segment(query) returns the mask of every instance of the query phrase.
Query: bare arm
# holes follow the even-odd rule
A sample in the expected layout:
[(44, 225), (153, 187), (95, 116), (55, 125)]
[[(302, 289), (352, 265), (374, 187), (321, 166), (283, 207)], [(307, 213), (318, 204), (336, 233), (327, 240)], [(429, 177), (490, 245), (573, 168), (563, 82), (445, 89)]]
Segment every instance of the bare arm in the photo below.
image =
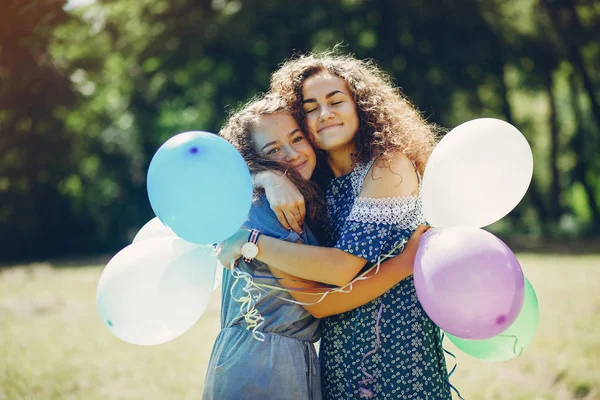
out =
[[(258, 239), (259, 252), (257, 259), (281, 271), (307, 280), (339, 286), (344, 286), (354, 278), (366, 263), (366, 260), (335, 248), (320, 247), (289, 242), (262, 235)], [(237, 233), (218, 245), (217, 250), (219, 261), (224, 265), (229, 265), (231, 259), (241, 258), (240, 248), (247, 240), (250, 231), (242, 227)]]
[[(257, 258), (264, 263), (289, 274), (308, 280), (340, 286), (344, 286), (354, 278), (367, 262), (362, 258), (335, 248), (329, 248), (292, 243), (262, 235), (258, 241), (259, 253)], [(397, 154), (389, 161), (388, 165), (382, 166), (375, 163), (364, 182), (361, 197), (381, 198), (406, 195), (415, 193), (418, 189), (418, 178), (410, 161), (404, 154)], [(218, 251), (219, 259), (223, 265), (229, 265), (230, 259), (236, 259), (241, 256), (240, 249), (248, 237), (247, 229), (242, 229), (219, 245)]]
[(306, 211), (304, 198), (297, 188), (287, 177), (276, 171), (262, 171), (255, 174), (253, 179), (254, 185), (258, 188), (263, 188), (271, 208), (276, 215), (281, 225), (286, 229), (292, 229), (299, 234), (301, 233)]
[(292, 243), (261, 235), (258, 242), (259, 249), (258, 259), (266, 264), (285, 272), (309, 280), (339, 286), (343, 286), (350, 282), (360, 271), (368, 261), (339, 249)]
[[(430, 228), (422, 225), (415, 232), (406, 245), (402, 253), (382, 263), (378, 272), (374, 269), (364, 276), (369, 279), (360, 280), (352, 284), (352, 290), (348, 292), (332, 292), (328, 294), (318, 304), (304, 305), (302, 306), (315, 317), (320, 318), (341, 313), (354, 309), (371, 301), (388, 291), (400, 281), (412, 274), (415, 257), (421, 235)], [(279, 282), (282, 287), (303, 289), (302, 291), (296, 290), (290, 290), (290, 295), (296, 300), (303, 303), (314, 303), (321, 298), (318, 294), (324, 293), (327, 289), (322, 287), (317, 283), (303, 280), (272, 267), (268, 267), (276, 278), (280, 278)]]

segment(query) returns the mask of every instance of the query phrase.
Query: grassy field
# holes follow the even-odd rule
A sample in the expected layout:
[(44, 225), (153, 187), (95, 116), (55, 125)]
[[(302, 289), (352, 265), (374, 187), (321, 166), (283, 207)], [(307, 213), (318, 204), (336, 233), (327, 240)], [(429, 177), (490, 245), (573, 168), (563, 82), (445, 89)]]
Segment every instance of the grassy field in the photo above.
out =
[[(208, 310), (189, 332), (169, 343), (153, 347), (141, 347), (125, 343), (110, 334), (98, 316), (95, 305), (95, 288), (102, 270), (102, 262), (96, 261), (88, 266), (83, 263), (42, 263), (0, 269), (0, 399), (103, 399), (199, 399), (212, 343), (219, 330), (219, 292), (215, 291)], [(518, 254), (519, 259), (527, 276), (538, 294), (541, 313), (537, 336), (521, 357), (508, 362), (496, 364), (481, 362), (462, 354), (448, 342), (446, 347), (457, 354), (459, 365), (451, 380), (466, 400), (483, 399), (600, 399), (600, 255), (585, 256)]]

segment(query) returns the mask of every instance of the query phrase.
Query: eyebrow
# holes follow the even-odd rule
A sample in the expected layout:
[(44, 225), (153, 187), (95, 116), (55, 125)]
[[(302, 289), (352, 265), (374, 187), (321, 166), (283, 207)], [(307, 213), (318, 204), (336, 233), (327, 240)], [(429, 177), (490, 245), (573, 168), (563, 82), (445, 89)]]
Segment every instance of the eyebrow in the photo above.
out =
[[(272, 145), (277, 143), (277, 140), (273, 141), (272, 141), (265, 144), (261, 150), (262, 151), (266, 148)], [(288, 134), (288, 137), (290, 137), (294, 135), (298, 132), (300, 132), (302, 131), (298, 128), (297, 128), (293, 130)]]
[[(325, 98), (327, 99), (333, 96), (338, 93), (347, 94), (339, 90), (334, 90), (326, 95)], [(316, 99), (314, 98), (310, 98), (302, 101), (302, 105), (303, 104), (310, 102), (316, 102)]]

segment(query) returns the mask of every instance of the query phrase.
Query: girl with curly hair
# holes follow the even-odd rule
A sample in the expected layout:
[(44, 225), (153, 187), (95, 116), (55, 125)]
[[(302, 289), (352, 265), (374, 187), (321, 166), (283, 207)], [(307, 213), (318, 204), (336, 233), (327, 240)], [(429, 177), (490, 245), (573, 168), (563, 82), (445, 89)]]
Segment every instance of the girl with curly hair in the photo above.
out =
[[(419, 112), (391, 82), (390, 78), (371, 62), (329, 52), (299, 56), (286, 61), (271, 77), (271, 90), (283, 97), (317, 148), (321, 150), (323, 163), (318, 167), (315, 175), (326, 192), (330, 223), (326, 248), (287, 243), (262, 235), (258, 243), (258, 259), (293, 276), (342, 286), (386, 255), (398, 254), (406, 241), (419, 225), (426, 223), (421, 211), (420, 186), (425, 164), (436, 142), (438, 129), (424, 120)], [(451, 399), (440, 330), (425, 313), (417, 298), (413, 278), (409, 276), (372, 301), (351, 311), (323, 318), (320, 354), (323, 394), (326, 399), (359, 398), (386, 398)], [(299, 231), (304, 217), (304, 203), (291, 184), (279, 174), (267, 171), (256, 174), (256, 184), (265, 188), (273, 209), (283, 226)], [(237, 257), (244, 233), (240, 232), (226, 241), (221, 260)], [(293, 296), (302, 301), (308, 300), (302, 293), (292, 292)]]
[[(320, 337), (319, 320), (294, 301), (282, 287), (292, 287), (313, 298), (329, 289), (323, 285), (293, 277), (249, 256), (239, 261), (233, 270), (224, 274), (222, 285), (221, 330), (214, 343), (204, 384), (203, 400), (254, 399), (322, 399), (319, 366), (314, 344)], [(284, 243), (300, 243), (317, 246), (317, 240), (308, 225), (319, 226), (326, 217), (326, 207), (322, 192), (310, 179), (317, 164), (315, 152), (283, 100), (275, 94), (256, 98), (230, 117), (220, 134), (237, 148), (253, 173), (269, 170), (281, 172), (296, 186), (306, 199), (308, 208), (307, 224), (301, 234), (282, 228), (263, 191), (257, 191), (244, 230), (244, 241), (264, 235), (279, 239)], [(420, 236), (426, 230), (422, 228), (408, 241), (406, 252), (383, 263), (377, 276), (356, 282), (350, 293), (332, 293), (316, 304), (306, 307), (314, 314), (324, 316), (347, 311), (367, 302), (384, 293), (410, 273)]]

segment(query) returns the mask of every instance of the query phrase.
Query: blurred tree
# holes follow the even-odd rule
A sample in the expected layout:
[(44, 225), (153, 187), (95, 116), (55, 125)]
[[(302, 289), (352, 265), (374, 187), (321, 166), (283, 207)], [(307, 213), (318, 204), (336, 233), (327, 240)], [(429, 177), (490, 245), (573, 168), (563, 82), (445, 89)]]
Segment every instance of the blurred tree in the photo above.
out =
[(256, 93), (267, 88), (270, 73), (295, 52), (327, 49), (341, 43), (340, 50), (377, 61), (430, 120), (450, 128), (475, 117), (502, 117), (522, 130), (532, 145), (536, 167), (533, 183), (525, 199), (506, 220), (507, 231), (549, 235), (560, 231), (564, 218), (572, 215), (583, 225), (598, 226), (600, 182), (595, 172), (600, 166), (600, 158), (596, 153), (600, 115), (597, 98), (600, 75), (600, 45), (597, 40), (600, 10), (591, 0), (426, 0), (419, 2), (348, 0), (305, 0), (301, 2), (242, 0), (100, 0), (65, 13), (63, 1), (11, 1), (0, 19), (0, 195), (8, 200), (0, 202), (0, 232), (11, 248), (1, 256), (9, 258), (73, 251), (113, 251), (126, 244), (145, 221), (153, 217), (145, 192), (145, 172), (156, 149), (173, 134), (188, 130), (218, 131), (227, 113)]
[(0, 15), (0, 231), (1, 254), (6, 258), (25, 257), (35, 254), (59, 254), (69, 250), (70, 244), (64, 230), (80, 228), (82, 222), (72, 212), (68, 190), (76, 190), (79, 182), (74, 180), (65, 183), (60, 191), (56, 185), (67, 176), (73, 165), (73, 155), (71, 151), (72, 136), (64, 124), (63, 119), (76, 102), (76, 96), (71, 89), (69, 80), (62, 69), (56, 67), (49, 52), (53, 30), (68, 19), (68, 15), (63, 9), (64, 1), (10, 0), (4, 3)]

